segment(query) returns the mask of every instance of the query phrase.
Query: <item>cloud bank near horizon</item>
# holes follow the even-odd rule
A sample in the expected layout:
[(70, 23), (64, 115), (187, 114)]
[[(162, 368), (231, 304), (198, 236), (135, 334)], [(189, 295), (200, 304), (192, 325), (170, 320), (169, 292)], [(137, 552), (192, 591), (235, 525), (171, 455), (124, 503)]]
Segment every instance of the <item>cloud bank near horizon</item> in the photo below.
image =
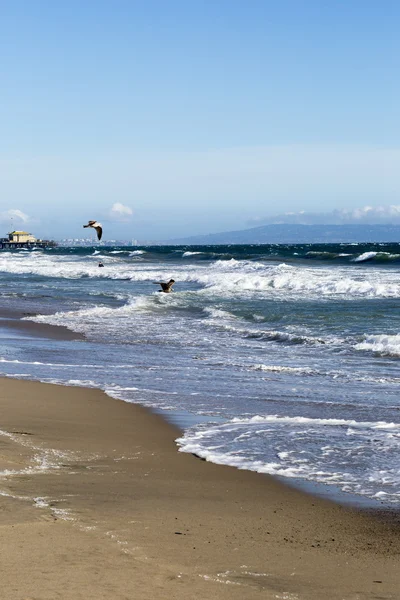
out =
[(254, 226), (266, 224), (303, 224), (307, 225), (318, 224), (328, 225), (333, 224), (339, 225), (344, 224), (400, 224), (400, 203), (399, 205), (379, 206), (365, 206), (360, 208), (350, 209), (337, 209), (327, 212), (308, 212), (303, 210), (298, 212), (288, 212), (272, 216), (262, 217), (256, 217), (248, 221), (248, 225)]

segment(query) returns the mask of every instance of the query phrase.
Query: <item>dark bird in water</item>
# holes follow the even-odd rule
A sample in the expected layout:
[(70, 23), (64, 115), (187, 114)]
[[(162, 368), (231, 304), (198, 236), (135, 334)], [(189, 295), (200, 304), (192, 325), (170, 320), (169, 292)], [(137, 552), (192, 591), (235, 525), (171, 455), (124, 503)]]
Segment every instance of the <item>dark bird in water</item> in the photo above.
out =
[(170, 293), (172, 290), (172, 286), (174, 285), (175, 281), (176, 280), (171, 279), (167, 282), (152, 282), (155, 284), (160, 285), (162, 289), (158, 291), (161, 291), (159, 292)]
[(104, 267), (104, 265), (101, 261), (98, 265), (100, 267)]
[(102, 225), (96, 221), (94, 220), (90, 220), (87, 225), (82, 226), (85, 228), (86, 228), (90, 227), (95, 229), (97, 233), (98, 240), (100, 241), (102, 236)]

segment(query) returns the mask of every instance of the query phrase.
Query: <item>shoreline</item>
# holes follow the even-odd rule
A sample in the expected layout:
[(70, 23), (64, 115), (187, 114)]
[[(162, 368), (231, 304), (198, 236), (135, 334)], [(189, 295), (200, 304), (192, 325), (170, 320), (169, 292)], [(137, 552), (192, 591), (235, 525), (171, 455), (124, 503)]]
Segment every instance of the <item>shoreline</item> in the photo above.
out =
[(4, 556), (3, 592), (8, 599), (60, 597), (58, 589), (66, 589), (65, 598), (134, 598), (219, 599), (287, 598), (298, 600), (378, 598), (396, 599), (399, 585), (400, 525), (399, 514), (370, 513), (307, 494), (266, 475), (213, 464), (176, 450), (175, 440), (180, 430), (142, 406), (111, 398), (99, 390), (0, 378), (0, 460), (0, 548)]
[[(333, 485), (295, 478), (291, 479), (283, 477), (267, 475), (285, 485), (317, 498), (322, 498), (340, 505), (348, 506), (368, 512), (387, 513), (400, 512), (400, 507), (395, 507), (380, 500), (366, 497), (349, 492), (345, 492)], [(49, 339), (69, 341), (86, 341), (85, 335), (71, 330), (64, 326), (22, 320), (27, 316), (33, 316), (37, 313), (0, 307), (0, 338), (2, 335), (1, 328), (4, 327), (6, 332), (5, 337), (8, 331), (12, 331), (16, 336)], [(167, 423), (177, 428), (177, 437), (181, 437), (185, 428), (203, 422), (209, 421), (209, 417), (204, 417), (183, 411), (166, 411), (162, 409), (147, 409), (152, 413), (158, 415)], [(7, 374), (7, 378), (34, 382), (40, 380), (20, 379)], [(255, 471), (249, 471), (261, 477), (266, 475)], [(180, 453), (178, 445), (175, 445), (177, 453)], [(113, 396), (108, 397), (119, 400)]]
[[(315, 497), (322, 498), (337, 504), (365, 511), (377, 512), (400, 513), (400, 508), (392, 505), (381, 500), (343, 491), (338, 487), (333, 484), (324, 483), (297, 478), (292, 478), (276, 475), (271, 475), (247, 469), (239, 469), (254, 473), (261, 477), (270, 477), (289, 487), (296, 489), (304, 493)], [(168, 423), (179, 428), (180, 434), (183, 434), (185, 428), (204, 422), (206, 423), (210, 421), (208, 417), (197, 415), (182, 411), (168, 411), (161, 409), (151, 409), (151, 412), (159, 415)], [(201, 460), (207, 460), (199, 456), (197, 457)], [(180, 452), (178, 445), (176, 449)]]
[(24, 334), (33, 337), (70, 341), (71, 340), (85, 340), (85, 335), (71, 330), (64, 326), (52, 325), (25, 320), (24, 317), (32, 316), (36, 316), (37, 313), (29, 312), (25, 312), (21, 310), (10, 309), (0, 305), (0, 330), (4, 327), (8, 332), (10, 331), (17, 335), (23, 336)]

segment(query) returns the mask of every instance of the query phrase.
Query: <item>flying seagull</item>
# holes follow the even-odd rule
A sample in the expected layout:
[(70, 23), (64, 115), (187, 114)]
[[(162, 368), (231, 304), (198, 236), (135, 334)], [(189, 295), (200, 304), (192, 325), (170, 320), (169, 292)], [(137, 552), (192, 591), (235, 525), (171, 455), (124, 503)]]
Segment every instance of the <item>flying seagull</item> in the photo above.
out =
[(169, 282), (152, 282), (155, 284), (160, 285), (162, 289), (158, 291), (162, 292), (169, 293), (172, 291), (172, 286), (174, 285), (175, 281), (176, 280), (170, 279)]
[(90, 220), (87, 225), (82, 226), (85, 228), (86, 228), (90, 227), (95, 229), (97, 233), (98, 240), (100, 241), (102, 236), (102, 225), (96, 221), (94, 220)]

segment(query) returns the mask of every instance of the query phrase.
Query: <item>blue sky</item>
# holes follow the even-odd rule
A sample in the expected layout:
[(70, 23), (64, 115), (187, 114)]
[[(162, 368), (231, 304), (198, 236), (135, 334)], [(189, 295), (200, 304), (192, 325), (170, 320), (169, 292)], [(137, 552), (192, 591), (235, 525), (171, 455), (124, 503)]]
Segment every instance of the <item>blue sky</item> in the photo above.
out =
[[(42, 235), (81, 237), (81, 220), (101, 218), (110, 237), (157, 239), (245, 227), (254, 220), (287, 211), (320, 211), (400, 204), (400, 126), (399, 39), (400, 5), (394, 1), (307, 1), (273, 0), (134, 1), (37, 2), (3, 0), (0, 5), (0, 51), (3, 58), (0, 73), (0, 220), (6, 228), (9, 210), (19, 210), (27, 216), (24, 226)], [(111, 209), (116, 204), (130, 208), (131, 213)]]

